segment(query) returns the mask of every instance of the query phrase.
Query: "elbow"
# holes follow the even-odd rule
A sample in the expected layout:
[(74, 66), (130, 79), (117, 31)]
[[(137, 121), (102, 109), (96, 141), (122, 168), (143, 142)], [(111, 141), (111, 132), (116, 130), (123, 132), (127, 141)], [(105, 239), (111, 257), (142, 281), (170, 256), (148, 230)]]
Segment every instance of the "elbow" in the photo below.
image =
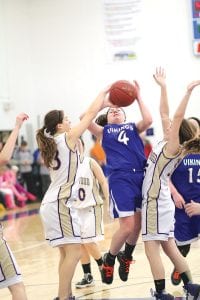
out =
[(9, 163), (9, 160), (5, 158), (0, 158), (0, 165), (5, 165)]
[(145, 122), (145, 127), (148, 128), (152, 125), (153, 121), (153, 120), (151, 116), (148, 118), (147, 119)]

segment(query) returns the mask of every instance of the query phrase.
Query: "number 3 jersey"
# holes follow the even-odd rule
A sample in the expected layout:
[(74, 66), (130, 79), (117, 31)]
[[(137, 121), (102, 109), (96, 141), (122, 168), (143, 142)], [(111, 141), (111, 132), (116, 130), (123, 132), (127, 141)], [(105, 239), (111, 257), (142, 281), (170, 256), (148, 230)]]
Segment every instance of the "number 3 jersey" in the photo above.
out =
[(76, 175), (78, 167), (79, 160), (79, 156), (77, 151), (73, 151), (69, 148), (68, 141), (68, 137), (66, 133), (61, 133), (63, 134), (56, 135), (54, 138), (57, 146), (57, 150), (56, 154), (52, 163), (52, 167), (50, 169), (50, 174), (51, 182), (49, 187), (42, 201), (42, 204), (56, 201), (62, 199), (66, 198), (68, 200), (72, 195), (72, 187), (75, 183)]
[(144, 152), (144, 146), (142, 141), (139, 135), (135, 123), (125, 123), (123, 124), (109, 124), (104, 127), (103, 134), (102, 145), (106, 154), (107, 166), (107, 171), (109, 176), (114, 170), (129, 170), (140, 171), (144, 170), (146, 160)]

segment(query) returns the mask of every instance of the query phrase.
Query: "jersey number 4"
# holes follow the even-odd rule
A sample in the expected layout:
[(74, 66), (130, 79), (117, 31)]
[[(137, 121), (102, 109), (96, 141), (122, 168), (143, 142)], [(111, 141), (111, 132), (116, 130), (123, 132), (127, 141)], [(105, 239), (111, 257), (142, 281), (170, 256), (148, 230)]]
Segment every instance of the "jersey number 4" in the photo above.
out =
[(129, 138), (126, 136), (126, 132), (123, 130), (119, 133), (118, 137), (118, 141), (125, 144), (126, 145), (128, 145)]

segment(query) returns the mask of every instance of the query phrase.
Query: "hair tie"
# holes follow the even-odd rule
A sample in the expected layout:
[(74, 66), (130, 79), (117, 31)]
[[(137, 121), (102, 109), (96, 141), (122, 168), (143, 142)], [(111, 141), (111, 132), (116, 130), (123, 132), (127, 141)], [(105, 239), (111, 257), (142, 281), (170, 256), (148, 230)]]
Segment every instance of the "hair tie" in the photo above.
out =
[(45, 137), (53, 139), (53, 135), (50, 134), (50, 132), (47, 132), (47, 128), (45, 128), (44, 131), (44, 135)]

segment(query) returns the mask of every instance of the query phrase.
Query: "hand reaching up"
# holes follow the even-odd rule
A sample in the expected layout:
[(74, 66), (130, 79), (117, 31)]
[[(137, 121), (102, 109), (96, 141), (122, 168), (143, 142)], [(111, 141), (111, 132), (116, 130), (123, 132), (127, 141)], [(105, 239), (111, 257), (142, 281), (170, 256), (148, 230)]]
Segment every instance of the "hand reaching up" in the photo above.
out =
[(20, 128), (24, 121), (27, 120), (28, 120), (29, 116), (28, 115), (24, 113), (20, 113), (16, 118), (16, 121), (15, 125)]
[(154, 75), (153, 73), (153, 76), (157, 84), (161, 87), (165, 87), (166, 85), (166, 74), (164, 69), (160, 67), (155, 69), (157, 70), (156, 71)]

